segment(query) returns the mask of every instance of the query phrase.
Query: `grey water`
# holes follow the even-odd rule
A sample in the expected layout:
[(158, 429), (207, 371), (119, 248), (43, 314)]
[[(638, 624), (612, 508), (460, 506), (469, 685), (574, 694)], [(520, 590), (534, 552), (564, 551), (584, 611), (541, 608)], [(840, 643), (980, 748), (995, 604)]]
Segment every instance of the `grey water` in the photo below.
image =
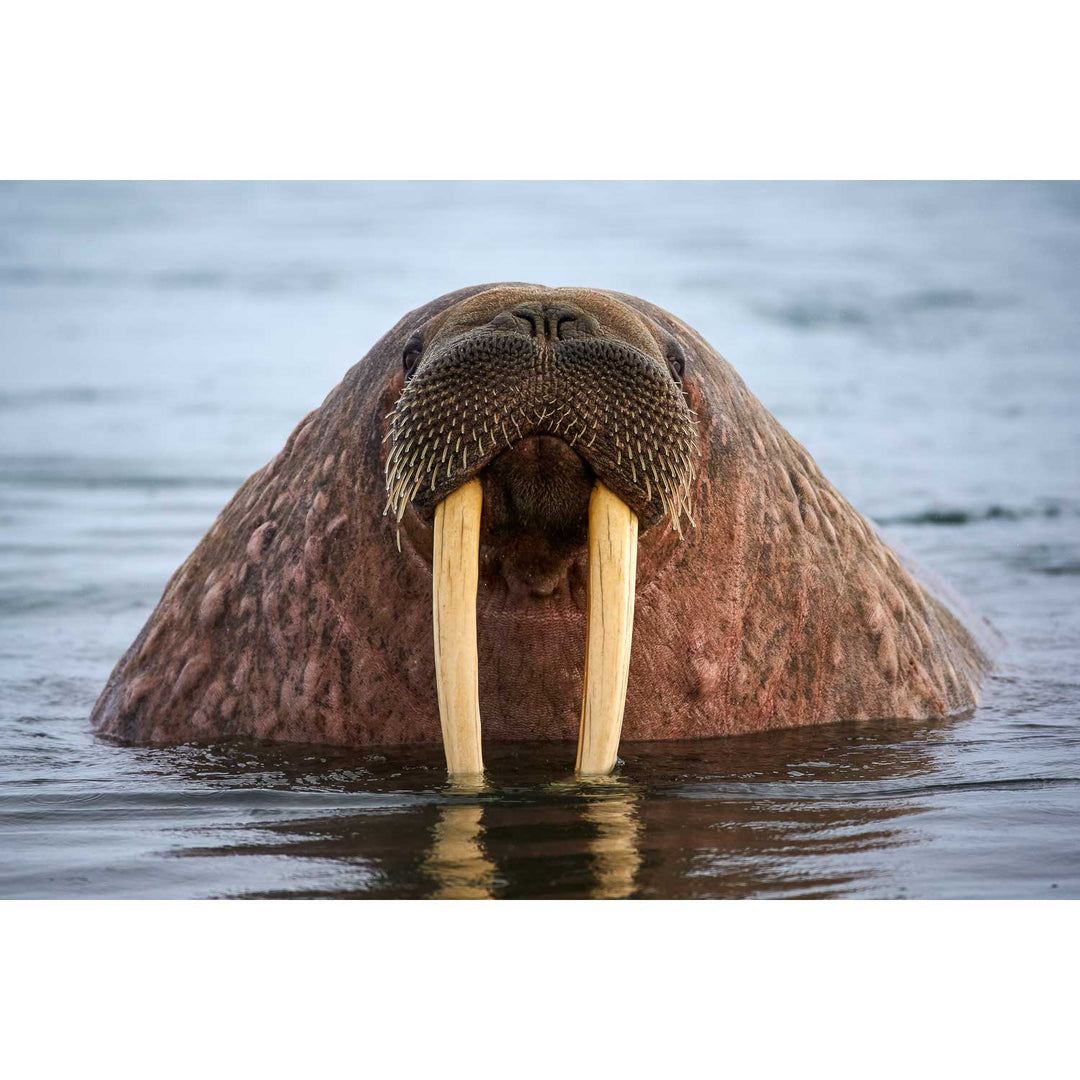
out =
[[(1080, 184), (0, 184), (0, 896), (41, 898), (308, 897), (719, 897), (1080, 898)], [(574, 781), (572, 745), (487, 746), (490, 772), (483, 788), (449, 786), (437, 750), (245, 746), (128, 748), (96, 739), (87, 716), (112, 666), (143, 624), (167, 581), (241, 481), (276, 453), (295, 424), (405, 311), (463, 284), (502, 280), (599, 286), (642, 295), (684, 318), (710, 339), (855, 505), (994, 624), (1007, 644), (974, 712), (947, 721), (846, 724), (704, 742), (624, 745), (618, 773), (606, 783)]]

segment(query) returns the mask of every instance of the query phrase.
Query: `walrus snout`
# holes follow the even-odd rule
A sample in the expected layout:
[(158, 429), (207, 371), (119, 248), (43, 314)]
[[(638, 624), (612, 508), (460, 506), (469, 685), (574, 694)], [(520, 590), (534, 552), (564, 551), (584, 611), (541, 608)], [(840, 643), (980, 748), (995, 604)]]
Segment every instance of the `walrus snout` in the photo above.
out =
[(484, 324), (429, 347), (417, 363), (390, 416), (391, 449), (386, 462), (387, 509), (399, 522), (408, 503), (429, 510), (490, 465), (507, 449), (533, 435), (559, 437), (577, 452), (605, 485), (631, 507), (645, 530), (665, 518), (681, 533), (683, 517), (692, 522), (690, 506), (697, 451), (695, 418), (667, 362), (618, 337), (591, 333), (592, 317), (559, 305), (519, 304)]

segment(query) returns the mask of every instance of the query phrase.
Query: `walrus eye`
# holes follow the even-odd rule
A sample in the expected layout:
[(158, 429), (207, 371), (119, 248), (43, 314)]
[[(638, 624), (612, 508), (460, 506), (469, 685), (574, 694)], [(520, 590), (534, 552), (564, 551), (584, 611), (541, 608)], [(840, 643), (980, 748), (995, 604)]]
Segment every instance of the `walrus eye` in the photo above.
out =
[(416, 331), (404, 346), (402, 361), (404, 374), (407, 381), (413, 375), (418, 365), (423, 352), (423, 336), (421, 331)]
[(683, 348), (676, 339), (670, 338), (665, 351), (665, 356), (669, 369), (676, 381), (681, 384), (685, 370), (685, 354)]

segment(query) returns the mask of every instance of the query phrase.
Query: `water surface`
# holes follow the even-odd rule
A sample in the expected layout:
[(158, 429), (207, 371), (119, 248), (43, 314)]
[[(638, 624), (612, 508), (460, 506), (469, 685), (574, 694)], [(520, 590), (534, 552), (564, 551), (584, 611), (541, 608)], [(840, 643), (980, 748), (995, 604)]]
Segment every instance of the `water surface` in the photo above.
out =
[[(1080, 187), (1073, 185), (333, 185), (7, 185), (0, 189), (0, 897), (428, 896), (577, 897), (1080, 897), (1080, 424)], [(505, 279), (602, 286), (639, 294), (684, 317), (722, 351), (840, 489), (908, 552), (947, 580), (996, 626), (1009, 644), (974, 713), (939, 723), (849, 724), (699, 743), (624, 745), (620, 771), (607, 783), (574, 781), (572, 745), (487, 747), (491, 775), (481, 790), (448, 786), (437, 752), (263, 747), (120, 748), (93, 737), (86, 717), (112, 666), (142, 625), (171, 575), (245, 476), (274, 455), (298, 420), (403, 312), (460, 285)]]

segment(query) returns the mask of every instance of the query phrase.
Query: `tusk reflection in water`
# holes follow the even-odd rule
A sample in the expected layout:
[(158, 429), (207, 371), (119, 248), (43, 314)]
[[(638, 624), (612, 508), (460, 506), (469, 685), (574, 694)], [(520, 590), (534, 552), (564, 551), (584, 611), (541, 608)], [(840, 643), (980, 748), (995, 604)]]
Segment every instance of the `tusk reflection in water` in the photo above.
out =
[[(430, 895), (430, 899), (492, 899), (497, 873), (495, 863), (486, 855), (481, 842), (485, 831), (482, 823), (483, 805), (477, 802), (461, 802), (439, 806), (439, 819), (434, 827), (432, 843), (422, 864), (423, 868), (435, 881), (437, 887)], [(482, 779), (470, 778), (450, 783), (451, 791), (456, 794), (478, 794), (487, 788)]]
[(583, 818), (596, 827), (596, 835), (588, 841), (588, 848), (593, 857), (596, 880), (590, 894), (594, 899), (622, 899), (633, 895), (637, 873), (642, 863), (639, 841), (641, 830), (638, 808), (639, 794), (619, 777), (595, 777), (588, 780), (589, 798), (584, 802)]

